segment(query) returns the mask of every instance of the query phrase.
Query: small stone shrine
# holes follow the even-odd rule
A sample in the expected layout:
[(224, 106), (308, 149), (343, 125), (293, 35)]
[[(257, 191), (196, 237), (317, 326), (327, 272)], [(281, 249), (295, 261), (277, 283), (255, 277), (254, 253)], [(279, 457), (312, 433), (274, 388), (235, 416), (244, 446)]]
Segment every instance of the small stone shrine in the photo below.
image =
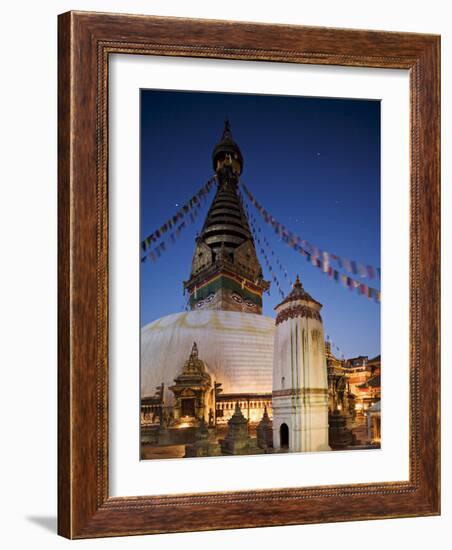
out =
[(256, 431), (257, 435), (257, 443), (258, 447), (262, 449), (267, 450), (273, 447), (273, 431), (272, 424), (265, 406), (263, 416), (257, 427)]
[(228, 422), (228, 432), (226, 438), (220, 441), (222, 453), (226, 455), (236, 455), (259, 454), (263, 452), (257, 445), (256, 439), (250, 438), (248, 431), (248, 421), (243, 414), (237, 401), (234, 413)]
[(204, 419), (202, 419), (195, 435), (195, 443), (192, 445), (187, 445), (185, 448), (185, 457), (200, 457), (217, 456), (221, 455), (221, 450), (220, 445), (216, 442), (213, 434), (209, 430), (207, 424)]
[(343, 449), (356, 444), (356, 438), (352, 432), (346, 426), (346, 417), (341, 414), (339, 410), (336, 410), (329, 414), (329, 444), (332, 449)]

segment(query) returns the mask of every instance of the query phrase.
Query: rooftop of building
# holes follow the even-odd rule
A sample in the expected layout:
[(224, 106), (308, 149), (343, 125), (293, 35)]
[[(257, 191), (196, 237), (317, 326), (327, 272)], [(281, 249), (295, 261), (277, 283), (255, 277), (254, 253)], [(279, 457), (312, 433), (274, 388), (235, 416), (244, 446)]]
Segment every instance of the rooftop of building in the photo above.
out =
[(314, 299), (310, 294), (306, 292), (300, 280), (299, 275), (297, 275), (296, 280), (291, 291), (275, 308), (275, 309), (284, 304), (295, 301), (302, 300), (309, 301), (314, 303), (321, 307), (322, 307), (322, 304)]
[(377, 375), (370, 378), (365, 382), (364, 383), (359, 385), (358, 388), (376, 388), (381, 387), (381, 375)]

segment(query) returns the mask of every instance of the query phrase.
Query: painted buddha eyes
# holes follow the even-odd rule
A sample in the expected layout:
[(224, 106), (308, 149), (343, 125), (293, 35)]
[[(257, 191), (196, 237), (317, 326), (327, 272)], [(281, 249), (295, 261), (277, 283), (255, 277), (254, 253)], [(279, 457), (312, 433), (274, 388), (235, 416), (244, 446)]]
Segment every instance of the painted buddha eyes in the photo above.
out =
[(237, 303), (241, 304), (245, 304), (247, 308), (254, 309), (256, 308), (256, 304), (255, 304), (250, 300), (246, 299), (245, 301), (239, 294), (235, 293), (233, 293), (231, 297)]
[(205, 305), (213, 301), (215, 296), (215, 294), (214, 293), (210, 293), (204, 300), (200, 300), (200, 301), (196, 303), (196, 308), (200, 309)]
[(234, 293), (233, 295), (232, 293), (232, 299), (236, 302), (240, 304), (243, 303), (243, 298), (238, 294)]
[[(230, 296), (236, 303), (240, 304), (244, 304), (247, 308), (251, 309), (255, 309), (257, 307), (255, 303), (248, 299), (244, 299), (240, 294), (234, 293)], [(206, 305), (212, 302), (215, 298), (215, 294), (211, 293), (204, 299), (197, 302), (195, 307), (198, 309), (202, 309)]]

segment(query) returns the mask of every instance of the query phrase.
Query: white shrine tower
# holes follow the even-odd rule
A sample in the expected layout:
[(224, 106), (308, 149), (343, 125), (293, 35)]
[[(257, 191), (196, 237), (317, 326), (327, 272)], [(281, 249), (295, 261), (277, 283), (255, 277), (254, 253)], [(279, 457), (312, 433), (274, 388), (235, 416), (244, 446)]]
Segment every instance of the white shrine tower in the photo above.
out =
[(298, 276), (290, 294), (275, 308), (277, 313), (274, 346), (272, 404), (273, 412), (273, 442), (275, 450), (286, 449), (291, 452), (308, 452), (329, 450), (328, 441), (328, 384), (323, 325), (320, 313), (322, 305), (305, 292)]

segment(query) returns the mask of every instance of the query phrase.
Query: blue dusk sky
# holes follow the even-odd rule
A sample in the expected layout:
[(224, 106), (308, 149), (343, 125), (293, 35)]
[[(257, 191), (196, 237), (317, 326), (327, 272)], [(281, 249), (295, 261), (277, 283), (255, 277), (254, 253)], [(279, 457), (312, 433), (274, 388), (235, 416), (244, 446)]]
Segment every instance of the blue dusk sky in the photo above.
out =
[[(225, 117), (229, 119), (233, 136), (244, 157), (242, 180), (268, 212), (288, 228), (320, 249), (376, 267), (380, 267), (380, 105), (379, 101), (219, 93), (141, 90), (141, 239), (145, 238), (177, 212), (213, 174), (211, 153), (222, 135)], [(291, 289), (275, 261), (276, 256), (293, 280), (298, 273), (306, 290), (323, 305), (322, 314), (326, 333), (346, 357), (365, 355), (372, 357), (380, 353), (380, 305), (332, 280), (281, 241), (251, 205), (251, 210), (274, 251), (274, 257), (266, 250), (285, 294)], [(170, 244), (156, 262), (148, 261), (141, 264), (141, 326), (163, 316), (184, 310), (188, 299), (183, 294), (183, 281), (189, 278), (196, 233), (200, 231), (215, 192), (213, 188), (194, 224), (189, 224), (174, 244)], [(281, 298), (274, 283), (269, 294), (263, 296), (263, 314), (272, 316)], [(265, 278), (271, 280), (271, 275), (256, 243)], [(379, 280), (363, 279), (368, 285), (379, 288)]]

